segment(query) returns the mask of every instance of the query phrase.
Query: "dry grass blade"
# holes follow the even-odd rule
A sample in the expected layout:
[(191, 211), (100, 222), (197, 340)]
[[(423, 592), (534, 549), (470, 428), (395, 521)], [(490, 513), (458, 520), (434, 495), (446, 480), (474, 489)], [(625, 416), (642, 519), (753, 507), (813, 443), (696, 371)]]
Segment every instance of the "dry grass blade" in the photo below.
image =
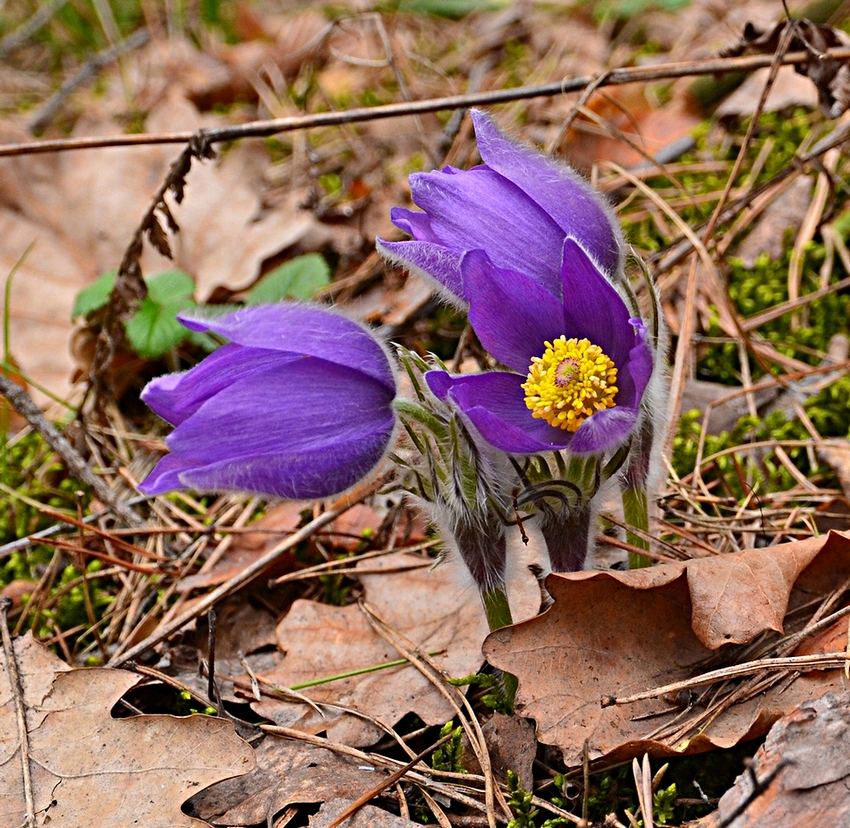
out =
[(640, 806), (640, 811), (643, 817), (645, 828), (654, 828), (654, 820), (652, 788), (652, 777), (648, 754), (644, 754), (641, 765), (636, 757), (633, 761), (632, 770)]
[(327, 828), (337, 828), (373, 798), (400, 780), (423, 759), (435, 750), (452, 739), (453, 734), (449, 733), (411, 759), (407, 764), (400, 768), (376, 786), (365, 793), (344, 810)]
[[(479, 722), (465, 695), (445, 681), (445, 675), (427, 654), (422, 652), (408, 639), (400, 633), (390, 628), (380, 620), (368, 606), (361, 602), (361, 607), (375, 630), (398, 650), (422, 675), (426, 677), (447, 700), (454, 709), (469, 739), (483, 772), (485, 783), (485, 801), (491, 828), (495, 828), (495, 784), (486, 741)], [(510, 819), (511, 814), (503, 798), (500, 793), (500, 805)]]

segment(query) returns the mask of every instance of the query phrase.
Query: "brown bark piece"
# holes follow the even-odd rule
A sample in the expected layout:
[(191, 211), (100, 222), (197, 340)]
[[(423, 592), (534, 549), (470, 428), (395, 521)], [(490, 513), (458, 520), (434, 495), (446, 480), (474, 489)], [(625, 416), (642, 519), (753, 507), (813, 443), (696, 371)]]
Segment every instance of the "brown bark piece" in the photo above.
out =
[(718, 810), (700, 823), (707, 828), (722, 825), (726, 828), (809, 828), (813, 826), (850, 826), (850, 693), (835, 694), (830, 692), (815, 700), (807, 700), (775, 724), (754, 758), (751, 768), (737, 779), (735, 784), (720, 800)]

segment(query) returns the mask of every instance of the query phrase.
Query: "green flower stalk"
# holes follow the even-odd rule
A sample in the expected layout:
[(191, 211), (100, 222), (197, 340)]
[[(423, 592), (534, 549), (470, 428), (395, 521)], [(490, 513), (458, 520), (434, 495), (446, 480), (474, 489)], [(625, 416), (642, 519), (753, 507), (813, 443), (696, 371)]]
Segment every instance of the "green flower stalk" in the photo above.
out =
[[(626, 530), (626, 539), (631, 545), (648, 551), (650, 547), (648, 538), (649, 526), (649, 506), (652, 493), (657, 490), (663, 467), (660, 454), (669, 425), (667, 400), (668, 386), (665, 357), (669, 343), (669, 333), (664, 322), (656, 287), (644, 263), (638, 257), (634, 257), (641, 271), (646, 289), (649, 308), (647, 331), (647, 339), (653, 351), (653, 371), (648, 383), (641, 406), (639, 423), (633, 435), (628, 456), (619, 479), (625, 524), (639, 532)], [(651, 565), (651, 559), (638, 553), (629, 552), (629, 569), (642, 568)], [(637, 297), (629, 290), (629, 301), (633, 308), (638, 309)]]
[[(409, 461), (396, 454), (391, 456), (404, 472), (402, 486), (416, 498), (432, 519), (447, 550), (457, 555), (464, 563), (478, 589), (489, 627), (493, 631), (512, 624), (512, 617), (506, 589), (507, 551), (507, 529), (514, 500), (509, 490), (515, 478), (508, 456), (489, 447), (484, 441), (476, 440), (457, 410), (436, 398), (428, 389), (424, 376), (435, 367), (411, 352), (399, 347), (400, 359), (414, 389), (415, 401), (397, 400), (394, 407), (418, 457)], [(500, 688), (503, 708), (512, 709), (517, 683), (514, 676), (503, 674)]]
[(395, 409), (418, 456), (413, 462), (393, 454), (396, 464), (406, 470), (403, 486), (422, 503), (437, 527), (446, 546), (463, 560), (480, 593), (491, 630), (512, 623), (505, 588), (507, 557), (506, 532), (513, 501), (509, 491), (514, 477), (509, 458), (473, 437), (459, 412), (441, 401), (428, 391), (423, 377), (433, 366), (412, 352), (399, 348), (401, 363), (411, 381), (416, 401), (396, 400)]

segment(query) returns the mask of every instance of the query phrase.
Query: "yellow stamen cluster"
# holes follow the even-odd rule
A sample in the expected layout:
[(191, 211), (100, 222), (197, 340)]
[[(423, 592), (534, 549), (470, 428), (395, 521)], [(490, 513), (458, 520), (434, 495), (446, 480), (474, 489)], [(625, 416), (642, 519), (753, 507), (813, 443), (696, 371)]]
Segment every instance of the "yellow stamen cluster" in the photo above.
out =
[(541, 357), (533, 357), (526, 382), (521, 386), (526, 393), (525, 402), (533, 417), (545, 420), (551, 425), (574, 433), (584, 421), (595, 413), (615, 406), (614, 398), (618, 391), (616, 384), (618, 370), (615, 364), (602, 350), (587, 339), (568, 339), (563, 335), (552, 342), (545, 342), (545, 351)]

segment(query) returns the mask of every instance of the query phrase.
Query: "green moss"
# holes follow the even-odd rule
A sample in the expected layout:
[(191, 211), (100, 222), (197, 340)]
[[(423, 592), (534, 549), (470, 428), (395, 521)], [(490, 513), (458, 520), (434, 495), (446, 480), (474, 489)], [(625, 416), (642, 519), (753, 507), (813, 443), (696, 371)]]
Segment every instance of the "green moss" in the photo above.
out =
[[(769, 449), (747, 450), (747, 444), (759, 442), (777, 443), (810, 440), (811, 436), (799, 420), (789, 420), (782, 412), (776, 411), (762, 419), (748, 415), (741, 418), (731, 432), (723, 432), (718, 435), (706, 435), (702, 455), (703, 460), (721, 452), (740, 447), (741, 451), (715, 458), (709, 467), (702, 467), (702, 478), (707, 484), (721, 482), (725, 493), (740, 501), (754, 491), (785, 491), (797, 485), (793, 475), (774, 455)], [(692, 411), (682, 415), (673, 445), (672, 464), (678, 475), (683, 477), (694, 471), (698, 458), (698, 449), (701, 432), (700, 412)], [(829, 487), (838, 486), (832, 467), (821, 462), (804, 447), (787, 447), (785, 450), (795, 467), (812, 482)], [(846, 402), (843, 412), (837, 403), (839, 396), (822, 392), (807, 402), (805, 409), (818, 412), (817, 416), (823, 423), (828, 420), (839, 428), (848, 428)], [(746, 486), (741, 481), (741, 473), (745, 474)]]
[[(850, 293), (834, 292), (809, 303), (802, 309), (761, 324), (758, 329), (759, 335), (773, 344), (780, 353), (817, 366), (833, 335), (846, 332), (850, 310)], [(730, 259), (730, 272), (728, 280), (728, 295), (744, 320), (789, 301), (788, 280), (792, 243), (789, 237), (782, 259), (772, 262), (765, 254), (759, 257), (751, 269), (738, 259)], [(708, 346), (699, 360), (697, 371), (698, 378), (733, 385), (740, 384), (741, 369), (737, 343), (728, 343)], [(820, 288), (820, 272), (825, 253), (822, 245), (811, 243), (806, 247), (802, 269), (800, 294), (812, 293)], [(765, 374), (760, 365), (750, 356), (749, 366), (752, 377), (757, 380)], [(706, 332), (709, 337), (721, 337), (725, 335), (716, 318)], [(831, 276), (832, 282), (845, 278), (846, 274), (837, 263)]]
[[(68, 474), (64, 467), (39, 435), (30, 433), (18, 439), (10, 440), (5, 435), (5, 430), (0, 430), (0, 477), (7, 488), (19, 494), (21, 498), (0, 492), (0, 545), (25, 537), (55, 524), (55, 518), (44, 514), (43, 506), (55, 511), (77, 514), (77, 493), (82, 492), (81, 504), (84, 509), (88, 506), (89, 494), (86, 486)], [(34, 568), (47, 563), (52, 556), (52, 549), (35, 547), (23, 553), (13, 553), (0, 564), (0, 585), (16, 578), (32, 578)]]

